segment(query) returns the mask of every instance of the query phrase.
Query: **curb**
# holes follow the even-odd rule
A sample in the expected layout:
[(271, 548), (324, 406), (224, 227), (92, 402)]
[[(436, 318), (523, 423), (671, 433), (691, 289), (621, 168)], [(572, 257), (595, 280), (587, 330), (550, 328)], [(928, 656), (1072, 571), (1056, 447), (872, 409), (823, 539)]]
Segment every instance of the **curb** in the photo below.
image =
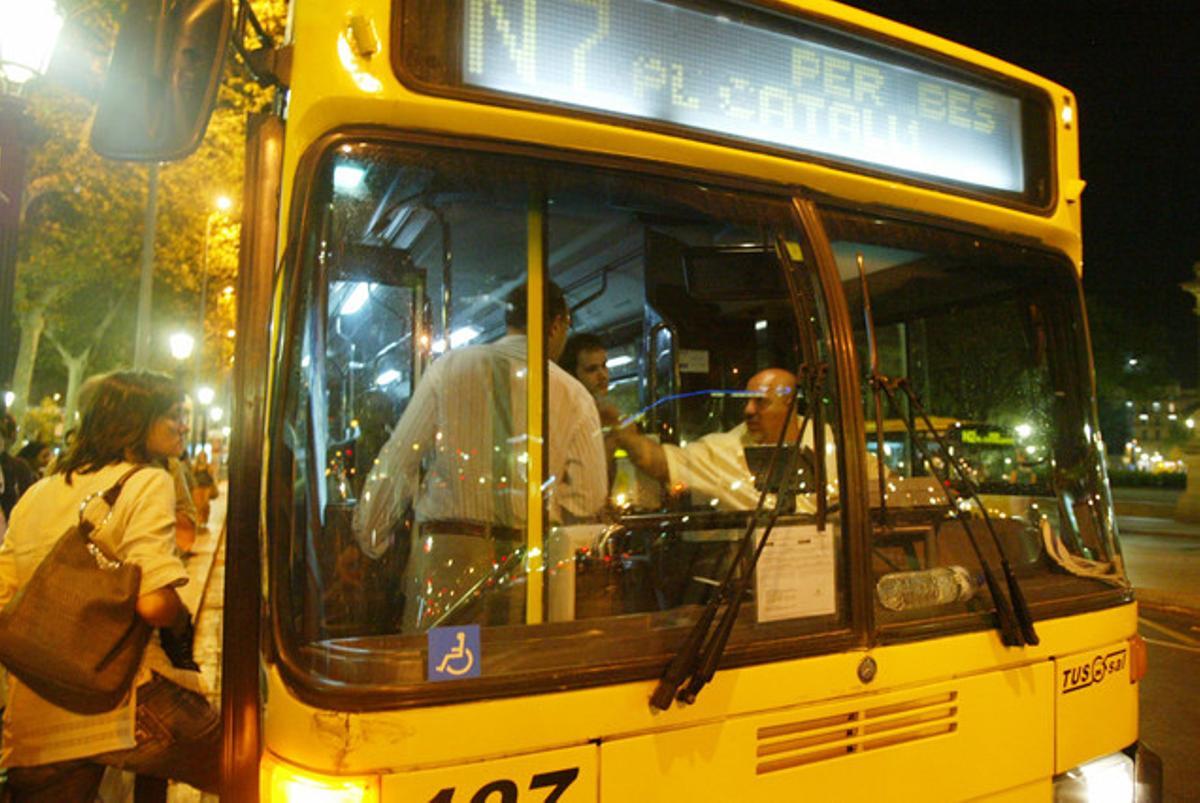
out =
[(1192, 609), (1200, 614), (1200, 593), (1184, 591), (1175, 591), (1163, 589), (1136, 587), (1134, 591), (1136, 601), (1159, 606), (1183, 608)]

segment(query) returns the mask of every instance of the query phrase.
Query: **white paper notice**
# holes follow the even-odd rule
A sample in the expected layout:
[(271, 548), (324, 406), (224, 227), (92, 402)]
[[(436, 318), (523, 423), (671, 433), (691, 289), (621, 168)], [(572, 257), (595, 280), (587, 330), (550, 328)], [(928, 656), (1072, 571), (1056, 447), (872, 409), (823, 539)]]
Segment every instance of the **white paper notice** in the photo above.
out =
[(836, 612), (835, 589), (835, 566), (832, 527), (819, 533), (815, 525), (797, 525), (774, 528), (756, 567), (757, 601), (757, 618), (759, 622), (829, 614)]

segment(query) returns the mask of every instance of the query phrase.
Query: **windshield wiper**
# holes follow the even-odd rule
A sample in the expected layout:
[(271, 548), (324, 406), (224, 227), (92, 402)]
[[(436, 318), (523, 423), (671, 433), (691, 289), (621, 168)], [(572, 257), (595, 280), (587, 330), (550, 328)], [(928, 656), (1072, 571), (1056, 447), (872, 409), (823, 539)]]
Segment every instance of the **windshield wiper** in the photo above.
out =
[[(768, 495), (773, 491), (769, 482), (764, 483), (756, 506), (723, 581), (710, 599), (678, 652), (666, 668), (650, 699), (653, 708), (667, 710), (674, 699), (690, 704), (713, 677), (735, 625), (741, 605), (753, 580), (755, 568), (776, 522), (784, 509), (783, 502), (796, 492), (797, 463), (803, 450), (803, 439), (811, 418), (807, 411), (800, 423), (796, 446), (788, 449), (783, 481), (776, 493), (776, 503), (752, 552), (748, 553)], [(790, 423), (796, 414), (800, 390), (799, 381), (793, 391), (789, 409), (766, 471), (767, 478), (776, 477), (775, 464), (782, 452)], [(805, 380), (807, 398), (819, 400), (813, 393), (824, 373), (824, 365), (812, 370), (805, 364), (799, 371)], [(720, 620), (713, 626), (722, 604), (726, 607)], [(823, 471), (817, 469), (818, 482), (823, 482)], [(818, 527), (823, 530), (825, 526), (823, 517), (818, 520)]]
[(865, 327), (868, 344), (871, 371), (870, 380), (874, 405), (876, 444), (877, 476), (880, 510), (880, 524), (887, 528), (887, 511), (884, 424), (881, 393), (877, 383), (882, 376), (880, 371), (878, 350), (869, 290), (866, 278), (864, 259), (861, 253), (857, 253), (855, 259), (862, 289)]
[[(870, 295), (862, 253), (855, 255), (863, 298), (865, 324), (871, 355), (870, 386), (874, 397), (881, 524), (887, 527), (887, 517), (883, 453), (883, 421), (881, 396), (886, 395), (891, 410), (904, 424), (923, 461), (934, 473), (955, 517), (962, 525), (971, 546), (978, 559), (995, 609), (1002, 643), (1006, 646), (1035, 645), (1039, 642), (1027, 604), (1001, 541), (975, 485), (938, 430), (934, 426), (907, 378), (890, 379), (880, 372)], [(969, 517), (959, 504), (962, 495), (953, 489), (948, 472), (939, 472), (939, 463), (931, 458), (927, 450), (925, 440), (919, 436), (911, 420), (900, 407), (895, 397), (896, 388), (903, 391), (911, 407), (916, 410), (939, 447), (943, 459), (959, 477), (968, 494), (968, 498), (978, 507), (1000, 557), (1010, 596), (1005, 596), (969, 522)]]
[[(1040, 642), (1025, 597), (1013, 570), (1002, 541), (999, 537), (976, 485), (964, 467), (961, 458), (954, 454), (941, 432), (935, 428), (915, 391), (906, 376), (891, 380), (881, 377), (881, 386), (889, 401), (889, 406), (904, 422), (925, 463), (929, 466), (967, 533), (972, 546), (979, 557), (990, 593), (996, 604), (998, 616), (1002, 619), (1001, 628), (1005, 629), (1004, 617), (1015, 615), (1015, 623), (1019, 628), (1019, 634), (1010, 621), (1007, 627), (1011, 632), (1004, 642), (1007, 646), (1036, 645)], [(916, 436), (914, 424), (900, 412), (894, 393), (896, 389), (901, 390), (937, 443), (945, 464), (953, 470), (966, 492), (965, 496), (977, 506), (999, 556), (1013, 610), (1001, 612), (999, 587), (989, 565), (985, 560), (967, 521), (968, 517), (958, 503), (964, 496), (953, 486), (949, 471), (938, 472), (938, 461), (932, 460), (923, 441)]]

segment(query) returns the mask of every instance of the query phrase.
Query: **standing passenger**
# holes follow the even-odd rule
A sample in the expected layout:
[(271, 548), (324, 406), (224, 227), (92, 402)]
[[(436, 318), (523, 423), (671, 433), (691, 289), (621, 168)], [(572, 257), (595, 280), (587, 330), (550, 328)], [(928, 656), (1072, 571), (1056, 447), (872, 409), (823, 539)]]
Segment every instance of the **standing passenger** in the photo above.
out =
[(39, 479), (45, 474), (46, 468), (53, 458), (53, 452), (50, 446), (40, 441), (30, 441), (17, 452), (17, 458), (22, 460)]
[[(354, 518), (356, 538), (367, 555), (379, 556), (391, 545), (392, 529), (412, 501), (421, 537), (414, 538), (405, 577), (405, 631), (425, 629), (510, 558), (517, 558), (525, 540), (527, 443), (525, 414), (527, 385), (526, 288), (524, 284), (508, 295), (507, 334), (496, 342), (454, 350), (434, 361), (423, 377), (367, 478)], [(592, 518), (603, 506), (606, 498), (605, 461), (596, 405), (583, 386), (552, 361), (547, 367), (549, 410), (547, 486), (550, 520), (555, 523)], [(553, 361), (563, 352), (571, 320), (562, 289), (550, 282), (546, 315), (547, 358)], [(494, 592), (484, 599), (488, 624), (517, 622), (521, 603)]]

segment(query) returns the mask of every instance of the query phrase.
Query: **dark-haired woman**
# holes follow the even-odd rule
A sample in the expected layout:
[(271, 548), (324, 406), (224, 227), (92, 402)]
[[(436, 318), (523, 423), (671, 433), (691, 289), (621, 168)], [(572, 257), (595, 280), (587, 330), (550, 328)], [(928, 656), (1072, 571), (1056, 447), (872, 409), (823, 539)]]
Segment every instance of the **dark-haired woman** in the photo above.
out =
[[(175, 507), (173, 480), (158, 462), (180, 452), (187, 429), (180, 390), (168, 377), (144, 372), (117, 372), (102, 378), (84, 415), (77, 440), (56, 466), (53, 474), (31, 487), (13, 509), (6, 540), (0, 550), (0, 604), (5, 604), (27, 581), (60, 536), (78, 520), (80, 504), (88, 495), (106, 490), (134, 467), (140, 467), (126, 482), (109, 519), (93, 535), (121, 559), (141, 567), (141, 590), (136, 612), (153, 627), (169, 629), (187, 625), (189, 615), (175, 589), (188, 581), (186, 570), (174, 551)], [(220, 719), (204, 697), (199, 673), (173, 666), (156, 635), (149, 643), (131, 693), (114, 711), (96, 715), (81, 715), (56, 707), (10, 676), (0, 764), (8, 768), (8, 789), (13, 801), (93, 801), (106, 766), (117, 766), (144, 776), (177, 779), (204, 790), (215, 791), (219, 779)], [(93, 520), (102, 520), (105, 510), (92, 511)]]
[(46, 468), (53, 458), (53, 452), (50, 446), (39, 441), (30, 441), (17, 452), (17, 457), (23, 461), (37, 477), (41, 478), (45, 473)]

